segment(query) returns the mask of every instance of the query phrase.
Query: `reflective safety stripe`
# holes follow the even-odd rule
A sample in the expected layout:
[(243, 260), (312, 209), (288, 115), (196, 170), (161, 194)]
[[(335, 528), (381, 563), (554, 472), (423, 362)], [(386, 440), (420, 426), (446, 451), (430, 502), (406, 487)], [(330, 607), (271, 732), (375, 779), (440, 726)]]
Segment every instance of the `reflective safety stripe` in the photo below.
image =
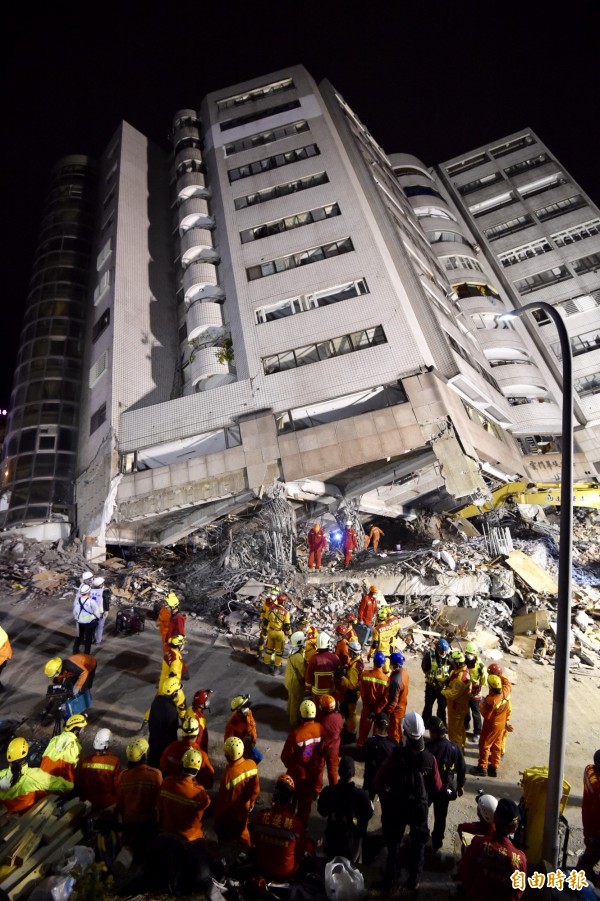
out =
[(389, 684), (387, 680), (380, 679), (375, 677), (363, 675), (361, 680), (365, 682), (370, 682), (387, 686)]
[(230, 789), (241, 782), (245, 780), (254, 776), (258, 775), (258, 769), (254, 768), (241, 774), (233, 779), (225, 785), (226, 789)]
[(302, 741), (298, 741), (297, 744), (298, 747), (306, 747), (315, 744), (321, 743), (323, 737), (319, 736)]
[(85, 762), (82, 765), (82, 769), (90, 769), (107, 770), (114, 771), (116, 765), (105, 764), (101, 763)]
[(162, 798), (166, 798), (175, 802), (190, 806), (199, 806), (199, 800), (191, 798), (186, 798), (180, 795), (175, 794), (161, 789), (160, 796)]

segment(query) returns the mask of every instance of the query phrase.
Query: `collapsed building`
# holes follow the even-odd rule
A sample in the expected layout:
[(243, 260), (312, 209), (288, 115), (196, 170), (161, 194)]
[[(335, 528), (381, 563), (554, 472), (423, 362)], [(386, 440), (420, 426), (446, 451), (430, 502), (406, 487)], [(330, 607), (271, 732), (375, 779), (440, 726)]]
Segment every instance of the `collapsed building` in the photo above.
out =
[[(316, 84), (303, 66), (297, 66), (207, 95), (199, 110), (181, 109), (174, 117), (170, 154), (123, 121), (97, 164), (85, 157), (66, 157), (54, 170), (29, 297), (11, 405), (2, 472), (4, 525), (55, 541), (75, 529), (90, 561), (103, 560), (107, 545), (172, 545), (211, 522), (255, 509), (266, 488), (277, 483), (303, 523), (306, 517), (351, 515), (357, 525), (374, 517), (410, 517), (419, 509), (447, 510), (473, 503), (482, 506), (503, 483), (555, 482), (560, 473), (561, 379), (554, 326), (539, 316), (507, 322), (502, 315), (542, 293), (564, 313), (577, 357), (575, 474), (593, 493), (600, 469), (599, 360), (598, 210), (530, 130), (433, 169), (409, 154), (386, 154), (331, 83)], [(514, 233), (526, 228), (533, 240), (514, 249)], [(545, 237), (550, 218), (557, 233)]]

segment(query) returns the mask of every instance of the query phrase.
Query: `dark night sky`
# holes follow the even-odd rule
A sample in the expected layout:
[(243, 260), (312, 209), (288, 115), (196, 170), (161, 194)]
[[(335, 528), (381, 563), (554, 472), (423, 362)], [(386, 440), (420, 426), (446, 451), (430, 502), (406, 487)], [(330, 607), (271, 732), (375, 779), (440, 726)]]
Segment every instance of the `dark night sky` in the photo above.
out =
[(491, 3), (400, 0), (375, 0), (361, 5), (329, 0), (294, 2), (162, 2), (160, 14), (153, 4), (127, 0), (91, 4), (64, 0), (33, 14), (24, 4), (14, 4), (4, 18), (4, 157), (3, 324), (0, 334), (0, 407), (8, 404), (29, 277), (50, 169), (60, 156), (70, 153), (99, 154), (122, 118), (168, 149), (168, 132), (174, 112), (183, 107), (197, 108), (205, 93), (297, 63), (303, 63), (317, 81), (328, 77), (387, 152), (411, 152), (432, 165), (527, 126), (534, 129), (596, 203), (600, 198), (598, 143), (600, 98), (597, 63), (600, 16), (596, 0), (576, 0), (559, 6), (510, 0)]

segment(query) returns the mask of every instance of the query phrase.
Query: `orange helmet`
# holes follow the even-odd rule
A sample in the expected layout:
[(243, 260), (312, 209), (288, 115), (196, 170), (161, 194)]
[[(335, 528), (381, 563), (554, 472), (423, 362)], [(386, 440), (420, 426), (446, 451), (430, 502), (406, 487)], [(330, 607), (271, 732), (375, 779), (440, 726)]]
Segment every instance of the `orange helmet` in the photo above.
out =
[(316, 638), (317, 634), (317, 630), (315, 626), (308, 626), (308, 627), (305, 631), (305, 635), (307, 640), (313, 640)]
[(333, 696), (327, 694), (320, 697), (320, 705), (322, 709), (327, 711), (331, 711), (335, 710), (336, 702)]
[(313, 528), (313, 531), (317, 532), (317, 533), (321, 531), (321, 528), (319, 524), (317, 523), (315, 523), (312, 528)]

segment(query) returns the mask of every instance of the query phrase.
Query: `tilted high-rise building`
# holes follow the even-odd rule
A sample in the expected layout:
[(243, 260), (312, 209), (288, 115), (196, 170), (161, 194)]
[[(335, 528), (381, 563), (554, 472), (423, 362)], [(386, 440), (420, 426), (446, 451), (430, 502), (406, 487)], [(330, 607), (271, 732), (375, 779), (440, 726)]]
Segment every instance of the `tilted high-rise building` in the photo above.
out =
[[(80, 414), (76, 525), (91, 556), (102, 555), (106, 543), (171, 543), (220, 516), (247, 508), (276, 479), (286, 484), (287, 496), (335, 511), (345, 499), (364, 515), (398, 515), (422, 503), (447, 507), (485, 495), (490, 485), (520, 476), (537, 479), (529, 439), (542, 436), (535, 448), (559, 460), (553, 440), (560, 431), (560, 374), (525, 322), (504, 323), (499, 317), (514, 305), (513, 293), (443, 167), (439, 174), (405, 153), (387, 156), (334, 88), (325, 81), (318, 87), (303, 67), (297, 66), (207, 95), (200, 110), (182, 110), (174, 116), (170, 157), (124, 122), (101, 160)], [(577, 476), (593, 475), (598, 446), (576, 454)], [(526, 400), (536, 398), (535, 417), (522, 415)]]

